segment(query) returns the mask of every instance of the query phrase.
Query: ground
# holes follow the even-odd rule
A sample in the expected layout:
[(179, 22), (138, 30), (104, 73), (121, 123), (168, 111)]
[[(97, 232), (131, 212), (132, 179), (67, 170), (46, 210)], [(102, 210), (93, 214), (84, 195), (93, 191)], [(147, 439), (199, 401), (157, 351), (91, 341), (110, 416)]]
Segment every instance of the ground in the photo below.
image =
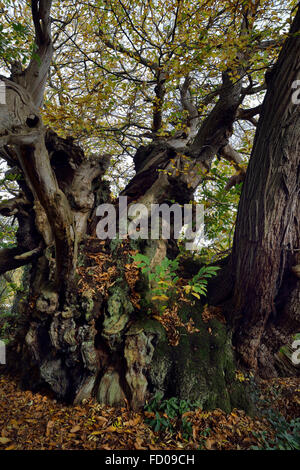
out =
[[(290, 427), (281, 424), (300, 416), (300, 379), (275, 379), (261, 382), (254, 392), (257, 408), (257, 415), (249, 418), (244, 411), (234, 409), (229, 415), (219, 409), (209, 412), (198, 409), (185, 413), (184, 420), (190, 423), (188, 435), (186, 426), (182, 427), (179, 420), (172, 420), (173, 432), (164, 428), (157, 432), (148, 423), (156, 417), (153, 412), (132, 412), (125, 408), (116, 408), (104, 407), (91, 400), (77, 406), (67, 406), (58, 402), (48, 394), (36, 393), (20, 389), (16, 378), (1, 376), (0, 381), (0, 450), (92, 450), (96, 449), (113, 450), (183, 450), (208, 449), (233, 450), (250, 449), (254, 446), (266, 449), (267, 442), (286, 447), (287, 443), (295, 436)], [(280, 421), (262, 414), (262, 410), (271, 409), (271, 402), (275, 414), (280, 412), (283, 416)], [(286, 437), (278, 438), (286, 432)], [(161, 417), (169, 418), (165, 415)]]

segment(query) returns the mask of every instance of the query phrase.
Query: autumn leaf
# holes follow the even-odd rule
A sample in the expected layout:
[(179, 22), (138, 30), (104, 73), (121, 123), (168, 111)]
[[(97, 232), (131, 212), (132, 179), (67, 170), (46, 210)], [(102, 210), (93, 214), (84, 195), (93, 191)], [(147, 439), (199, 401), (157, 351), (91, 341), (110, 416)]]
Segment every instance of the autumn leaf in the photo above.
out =
[(75, 425), (70, 431), (70, 433), (75, 433), (79, 432), (81, 428), (80, 427), (79, 425)]
[(147, 450), (147, 447), (144, 446), (143, 443), (142, 439), (138, 438), (137, 438), (134, 444), (135, 449), (138, 450)]
[(10, 441), (11, 443), (11, 439), (4, 437), (0, 437), (0, 444), (4, 445), (9, 443)]
[(49, 436), (53, 427), (54, 427), (55, 423), (56, 422), (49, 420), (51, 421), (48, 421), (46, 429), (46, 436)]
[(205, 445), (206, 449), (208, 450), (212, 450), (216, 449), (216, 441), (214, 439), (210, 439), (210, 438), (206, 440)]

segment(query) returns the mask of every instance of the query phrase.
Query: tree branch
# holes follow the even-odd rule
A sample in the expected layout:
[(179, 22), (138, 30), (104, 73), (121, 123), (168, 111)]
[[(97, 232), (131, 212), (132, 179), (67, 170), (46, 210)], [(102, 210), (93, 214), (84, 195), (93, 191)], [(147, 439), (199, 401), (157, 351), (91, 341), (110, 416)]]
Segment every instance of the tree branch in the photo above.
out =
[(214, 156), (219, 152), (220, 148), (224, 147), (228, 144), (229, 138), (232, 134), (233, 130), (232, 126), (236, 118), (236, 113), (241, 101), (242, 79), (235, 82), (229, 76), (228, 72), (223, 72), (223, 86), (220, 92), (219, 100), (202, 124), (193, 142), (188, 149), (188, 155), (200, 161), (211, 161)]
[(260, 114), (262, 107), (262, 105), (261, 105), (256, 106), (256, 107), (248, 109), (239, 108), (237, 111), (237, 119), (244, 120), (250, 120), (255, 116), (258, 114)]
[(53, 53), (53, 46), (51, 36), (51, 20), (50, 15), (52, 0), (32, 0), (32, 15), (35, 31), (35, 42), (37, 49), (34, 56), (25, 72), (25, 87), (31, 94), (34, 102), (36, 106), (41, 106), (43, 99), (44, 91), (46, 82)]
[(39, 247), (32, 251), (29, 256), (24, 256), (24, 251), (19, 247), (12, 248), (5, 248), (0, 250), (0, 276), (8, 271), (16, 269), (32, 262), (38, 257), (41, 252), (41, 248)]
[(45, 211), (55, 239), (56, 257), (56, 270), (57, 282), (60, 287), (62, 293), (66, 293), (68, 289), (68, 283), (72, 281), (72, 275), (74, 267), (75, 230), (73, 217), (69, 203), (64, 193), (60, 190), (54, 173), (51, 167), (49, 157), (44, 140), (44, 135), (42, 132), (40, 138), (34, 145), (22, 145), (20, 148), (20, 163), (26, 178), (36, 199), (38, 199)]
[(125, 55), (130, 58), (133, 58), (138, 62), (146, 67), (151, 69), (153, 71), (157, 71), (159, 67), (158, 68), (158, 64), (152, 62), (147, 59), (137, 52), (128, 49), (121, 44), (115, 44), (111, 41), (105, 37), (105, 35), (101, 29), (99, 29), (98, 34), (101, 39), (106, 46), (112, 50), (119, 52)]
[(229, 144), (226, 145), (219, 150), (218, 155), (224, 158), (228, 161), (234, 163), (234, 165), (238, 167), (239, 164), (243, 161), (239, 153)]
[(187, 124), (191, 129), (195, 130), (197, 125), (197, 121), (199, 116), (197, 107), (196, 107), (192, 101), (190, 89), (191, 81), (191, 77), (187, 76), (183, 84), (180, 88), (180, 93), (181, 101), (183, 108), (183, 109), (187, 111), (189, 116)]
[(162, 125), (162, 108), (166, 91), (165, 87), (166, 75), (164, 72), (160, 71), (157, 75), (157, 84), (154, 89), (156, 97), (155, 98), (153, 108), (153, 120), (152, 131), (155, 133), (159, 131), (161, 129)]
[(20, 197), (16, 197), (7, 201), (4, 201), (0, 203), (0, 215), (7, 217), (11, 216), (16, 215), (19, 210), (20, 206), (22, 206), (30, 203), (24, 198)]

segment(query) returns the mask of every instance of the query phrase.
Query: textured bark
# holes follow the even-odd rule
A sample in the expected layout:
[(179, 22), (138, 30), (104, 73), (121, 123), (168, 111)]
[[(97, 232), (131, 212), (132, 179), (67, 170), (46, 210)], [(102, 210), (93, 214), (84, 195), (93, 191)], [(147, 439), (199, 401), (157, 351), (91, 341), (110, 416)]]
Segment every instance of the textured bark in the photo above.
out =
[[(299, 230), (300, 208), (299, 202), (300, 186), (300, 116), (299, 107), (292, 102), (293, 82), (300, 78), (299, 62), (300, 58), (300, 11), (298, 11), (290, 33), (290, 37), (286, 40), (277, 62), (268, 80), (268, 90), (264, 101), (240, 202), (233, 251), (233, 271), (235, 280), (234, 299), (238, 331), (236, 337), (239, 355), (245, 364), (252, 368), (256, 369), (258, 354), (265, 365), (273, 358), (271, 354), (266, 358), (266, 348), (273, 353), (285, 337), (277, 330), (277, 339), (271, 333), (271, 324), (280, 326), (286, 334), (300, 327), (299, 279), (293, 271), (293, 266), (299, 264), (300, 234)], [(261, 341), (264, 337), (267, 345), (260, 350)]]
[[(175, 395), (186, 399), (199, 400), (204, 407), (219, 406), (227, 410), (234, 406), (249, 407), (249, 402), (242, 400), (242, 391), (235, 379), (233, 354), (230, 348), (230, 334), (225, 327), (216, 323), (205, 326), (197, 309), (192, 308), (186, 321), (192, 317), (201, 332), (186, 336), (184, 330), (178, 349), (170, 346), (165, 332), (156, 320), (147, 318), (133, 303), (131, 290), (126, 278), (126, 266), (132, 261), (124, 256), (123, 249), (114, 240), (107, 242), (105, 249), (109, 257), (100, 274), (115, 273), (107, 293), (104, 280), (94, 285), (92, 275), (86, 282), (81, 267), (89, 273), (98, 273), (103, 247), (95, 236), (95, 208), (103, 202), (109, 202), (108, 191), (101, 179), (109, 161), (108, 157), (85, 158), (82, 151), (67, 139), (62, 139), (49, 131), (35, 142), (15, 144), (18, 160), (25, 176), (24, 191), (33, 208), (35, 216), (33, 223), (38, 234), (36, 244), (42, 243), (42, 249), (31, 269), (29, 300), (22, 308), (22, 326), (17, 342), (21, 347), (23, 371), (28, 386), (46, 383), (60, 398), (77, 403), (93, 394), (100, 402), (112, 405), (124, 405), (126, 400), (135, 408), (139, 408), (158, 390), (169, 396)], [(173, 138), (173, 143), (161, 140), (138, 150), (135, 158), (136, 176), (123, 192), (132, 201), (151, 203), (169, 202), (173, 198), (182, 203), (192, 200), (193, 190), (199, 181), (197, 158), (191, 157), (187, 172), (178, 172), (186, 163)], [(166, 246), (160, 240), (143, 247), (150, 255), (155, 266), (166, 254)], [(73, 238), (69, 244), (68, 234), (73, 226), (79, 248), (77, 270), (67, 270), (73, 259)], [(65, 244), (67, 252), (58, 243), (59, 235)], [(215, 334), (209, 335), (207, 327), (215, 329)], [(9, 204), (12, 211), (17, 206), (16, 201)], [(69, 296), (61, 295), (69, 288)], [(209, 154), (208, 166), (213, 154)], [(170, 161), (173, 156), (176, 166)]]
[[(235, 367), (231, 344), (231, 332), (219, 321), (212, 319), (206, 324), (200, 315), (201, 305), (179, 305), (181, 318), (187, 323), (191, 317), (199, 331), (191, 334), (181, 329), (178, 347), (171, 346), (162, 325), (138, 306), (128, 274), (131, 250), (138, 249), (148, 253), (154, 266), (167, 254), (167, 247), (163, 241), (124, 246), (116, 240), (99, 241), (95, 234), (97, 205), (110, 201), (109, 188), (101, 178), (109, 163), (109, 157), (97, 155), (86, 158), (82, 150), (69, 139), (62, 139), (52, 132), (44, 129), (39, 111), (52, 51), (50, 28), (50, 1), (32, 1), (32, 9), (37, 43), (44, 65), (39, 69), (33, 60), (27, 70), (13, 75), (7, 81), (7, 107), (0, 109), (0, 139), (1, 153), (12, 168), (17, 167), (22, 177), (19, 183), (22, 195), (1, 208), (2, 214), (15, 214), (19, 221), (18, 242), (13, 261), (8, 262), (9, 252), (0, 253), (0, 273), (13, 268), (19, 263), (32, 262), (28, 303), (21, 304), (22, 324), (16, 341), (21, 357), (24, 376), (30, 386), (45, 383), (62, 399), (77, 403), (94, 394), (100, 402), (112, 405), (123, 405), (127, 400), (133, 408), (141, 407), (154, 392), (161, 391), (167, 397), (174, 395), (186, 399), (198, 400), (203, 407), (221, 407), (227, 410), (234, 406), (248, 407), (242, 398), (243, 390), (235, 379)], [(283, 83), (287, 92), (292, 80), (297, 78), (294, 43), (300, 39), (291, 38), (288, 42), (280, 59), (273, 86), (268, 91), (264, 115), (260, 123), (250, 166), (241, 203), (234, 252), (236, 282), (235, 299), (238, 313), (244, 316), (239, 331), (251, 341), (256, 333), (261, 337), (277, 293), (286, 299), (282, 306), (292, 318), (297, 308), (298, 282), (291, 270), (293, 251), (299, 242), (298, 222), (299, 206), (299, 159), (295, 158), (299, 149), (294, 140), (299, 124), (299, 113), (289, 105), (285, 94), (276, 95), (277, 86)], [(217, 154), (238, 164), (240, 156), (228, 145), (234, 121), (245, 116), (239, 109), (244, 97), (241, 80), (231, 81), (229, 72), (224, 72), (217, 103), (202, 124), (190, 100), (187, 80), (181, 90), (182, 105), (189, 114), (190, 130), (180, 137), (160, 138), (155, 134), (151, 144), (138, 149), (134, 159), (136, 175), (122, 193), (130, 202), (153, 203), (189, 202), (202, 177), (201, 172), (209, 170), (212, 160)], [(252, 359), (253, 351), (237, 339), (241, 354)], [(164, 76), (157, 71), (160, 88), (155, 91), (162, 101), (164, 92)], [(161, 110), (157, 108), (153, 125), (154, 134), (160, 130)], [(143, 302), (149, 295), (149, 285), (139, 288)], [(251, 310), (246, 302), (253, 298)], [(291, 69), (286, 72), (284, 59)], [(252, 328), (252, 336), (247, 335)]]
[(31, 5), (32, 15), (35, 31), (35, 41), (37, 48), (36, 53), (39, 58), (38, 62), (34, 57), (25, 72), (21, 71), (16, 74), (13, 78), (13, 81), (20, 84), (24, 89), (28, 90), (34, 103), (38, 107), (40, 107), (43, 101), (45, 86), (53, 53), (53, 50), (51, 34), (51, 20), (50, 15), (52, 0), (32, 0)]
[(31, 272), (31, 301), (23, 307), (23, 330), (19, 335), (26, 340), (20, 343), (24, 384), (30, 388), (46, 384), (61, 399), (76, 403), (91, 396), (96, 396), (99, 402), (114, 406), (123, 406), (129, 403), (133, 409), (139, 409), (158, 391), (166, 397), (175, 396), (196, 401), (204, 408), (219, 407), (227, 411), (235, 407), (251, 410), (250, 401), (243, 386), (236, 380), (234, 359), (231, 347), (231, 334), (224, 324), (215, 319), (204, 322), (201, 316), (201, 305), (179, 304), (180, 319), (186, 323), (192, 318), (198, 331), (189, 334), (184, 327), (178, 327), (180, 339), (178, 346), (171, 345), (166, 332), (159, 322), (141, 309), (136, 308), (132, 291), (126, 277), (129, 262), (128, 249), (119, 244), (108, 243), (105, 247), (95, 238), (89, 237), (81, 247), (81, 268), (77, 279), (78, 287), (74, 292), (73, 302), (61, 310), (58, 304), (58, 295), (49, 282), (53, 274), (53, 264), (50, 255), (41, 258)]

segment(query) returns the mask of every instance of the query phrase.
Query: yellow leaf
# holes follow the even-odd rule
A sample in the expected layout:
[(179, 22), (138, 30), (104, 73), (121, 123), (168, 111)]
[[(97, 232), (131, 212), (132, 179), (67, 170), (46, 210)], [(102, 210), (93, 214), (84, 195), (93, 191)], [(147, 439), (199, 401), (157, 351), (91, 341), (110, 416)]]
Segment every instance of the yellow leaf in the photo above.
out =
[(188, 285), (186, 285), (182, 287), (184, 288), (184, 289), (187, 294), (190, 293), (190, 292), (192, 288), (192, 286)]
[(161, 317), (157, 316), (158, 315), (153, 315), (153, 318), (159, 321), (161, 320)]
[(6, 452), (8, 450), (14, 450), (16, 446), (13, 444), (12, 444), (5, 448)]
[(196, 297), (198, 299), (200, 299), (200, 295), (194, 292), (192, 292), (192, 295)]
[(0, 444), (8, 444), (11, 440), (11, 439), (4, 437), (0, 437)]
[(169, 298), (166, 296), (162, 294), (163, 295), (159, 295), (152, 297), (152, 300), (163, 300), (167, 301)]
[(103, 431), (95, 431), (90, 434), (92, 435), (99, 435), (103, 433)]

